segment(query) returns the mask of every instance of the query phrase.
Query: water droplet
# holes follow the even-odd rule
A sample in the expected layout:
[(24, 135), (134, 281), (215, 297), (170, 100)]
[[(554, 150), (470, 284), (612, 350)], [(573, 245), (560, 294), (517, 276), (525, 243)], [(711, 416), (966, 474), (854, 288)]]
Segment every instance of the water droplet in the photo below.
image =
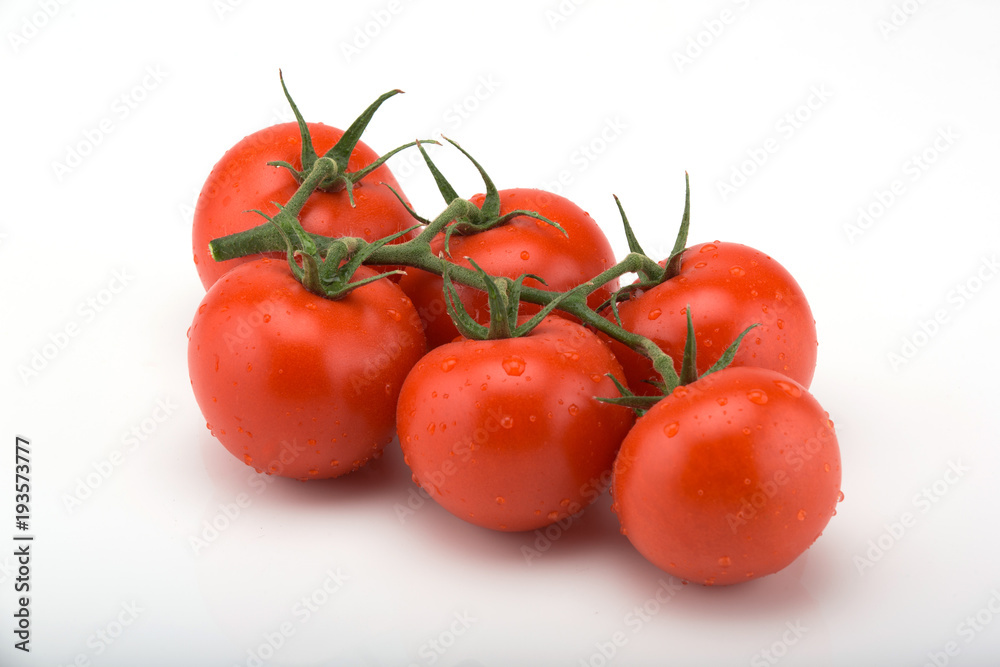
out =
[(737, 277), (741, 277), (745, 275), (745, 271), (742, 267), (738, 266), (734, 266), (730, 268), (730, 272), (733, 276)]
[(262, 318), (263, 322), (267, 323), (270, 322), (271, 318), (271, 315), (269, 314), (264, 314)]
[(432, 434), (435, 432), (436, 428), (436, 424), (432, 422), (430, 423), (429, 423), (426, 429), (428, 433), (428, 434)]
[(729, 400), (725, 397), (720, 397), (716, 399), (717, 403), (721, 406), (723, 406), (727, 405), (728, 401)]
[(386, 312), (392, 319), (398, 322), (402, 319), (402, 315), (397, 311), (393, 309), (386, 310)]
[(513, 418), (509, 415), (504, 415), (500, 420), (500, 426), (506, 429), (511, 429), (513, 426)]
[(482, 383), (480, 388), (482, 392), (483, 391), (486, 391), (488, 387), (488, 384), (486, 383)]
[(783, 329), (784, 325), (784, 324), (783, 320), (779, 319), (777, 319), (776, 324), (778, 329)]
[(768, 307), (766, 304), (761, 306), (761, 309), (763, 313), (768, 313)]
[(319, 472), (318, 469), (313, 468), (308, 470), (308, 474), (312, 476), (316, 476)]
[(559, 513), (556, 511), (552, 511), (547, 514), (547, 518), (551, 521), (556, 521), (559, 517)]
[(667, 438), (672, 438), (678, 433), (679, 429), (679, 422), (673, 422), (664, 426), (663, 432)]
[(796, 515), (798, 520), (801, 521), (805, 520), (806, 516), (806, 513), (804, 509), (800, 509)]
[(530, 254), (527, 250), (523, 250), (520, 254), (520, 258), (525, 261), (529, 259), (530, 258)]
[(578, 415), (579, 411), (578, 405), (572, 404), (568, 407), (568, 411), (570, 415), (574, 416)]
[(312, 310), (316, 310), (317, 306), (313, 303), (307, 303), (305, 306), (306, 309)]
[(524, 372), (526, 364), (525, 360), (523, 358), (516, 356), (512, 356), (503, 360), (502, 366), (507, 375), (514, 376), (519, 376)]
[(722, 567), (727, 567), (731, 565), (731, 558), (727, 556), (723, 556), (718, 559), (718, 564)]
[(759, 405), (763, 405), (767, 403), (768, 397), (766, 393), (763, 390), (755, 389), (747, 392), (747, 397), (751, 402)]
[(709, 586), (715, 584), (715, 578), (713, 577), (709, 577), (704, 580), (704, 584)]
[(444, 372), (448, 372), (452, 370), (457, 364), (457, 359), (454, 357), (449, 357), (442, 361), (441, 366), (441, 370)]
[(781, 380), (777, 380), (773, 383), (786, 394), (794, 398), (800, 397), (802, 393), (799, 387), (789, 382)]
[(623, 535), (627, 536), (627, 529), (623, 526), (621, 526), (620, 529), (620, 534)]
[(825, 463), (824, 466), (824, 471), (826, 472), (830, 472), (831, 468), (829, 463)]
[(314, 439), (308, 439), (306, 443), (310, 446), (315, 446), (317, 441)]
[(699, 251), (701, 253), (705, 253), (713, 251), (717, 249), (717, 246), (711, 243), (707, 243), (703, 245)]
[(602, 376), (597, 374), (592, 374), (591, 376), (591, 380), (595, 383), (600, 383), (602, 379)]
[(197, 313), (199, 314), (203, 313), (206, 309), (208, 305), (204, 303), (199, 306)]
[(533, 423), (537, 420), (537, 417), (534, 415), (530, 415), (529, 417), (529, 421)]
[(746, 485), (750, 485), (752, 482), (753, 481), (749, 478), (745, 478), (744, 480), (744, 484)]
[(570, 504), (570, 500), (569, 498), (565, 498), (560, 500), (560, 505), (564, 507), (568, 506)]
[(497, 496), (495, 500), (498, 505), (503, 505), (505, 502), (505, 498), (501, 496)]
[(568, 350), (561, 353), (567, 359), (571, 361), (577, 361), (580, 357), (579, 353), (574, 350)]
[(334, 459), (330, 461), (330, 466), (333, 467), (338, 467), (339, 465), (339, 460)]
[(748, 427), (744, 427), (742, 430), (743, 434), (746, 435), (750, 435), (751, 431), (752, 430)]
[(708, 265), (707, 264), (706, 262), (699, 262), (694, 265), (694, 268), (702, 268)]
[(648, 312), (648, 320), (655, 320), (660, 317), (662, 313), (662, 309), (654, 309)]
[(253, 459), (252, 458), (250, 454), (244, 454), (244, 460), (247, 465), (252, 464)]
[(843, 501), (845, 497), (843, 491), (839, 491), (838, 496), (838, 502), (842, 502)]
[(246, 369), (247, 372), (252, 372), (253, 369), (252, 364), (248, 363)]

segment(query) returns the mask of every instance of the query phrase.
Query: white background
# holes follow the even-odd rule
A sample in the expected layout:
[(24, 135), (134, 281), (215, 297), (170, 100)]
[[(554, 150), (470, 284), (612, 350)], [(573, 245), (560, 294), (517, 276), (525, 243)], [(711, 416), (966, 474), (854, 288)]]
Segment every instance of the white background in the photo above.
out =
[[(990, 0), (896, 0), (911, 13), (895, 14), (891, 0), (658, 2), (300, 2), (13, 2), (0, 5), (3, 103), (0, 238), (2, 460), (0, 552), (0, 665), (252, 665), (262, 649), (266, 665), (694, 665), (849, 665), (996, 664), (1000, 661), (997, 384), (998, 118), (1000, 114), (1000, 5)], [(188, 385), (185, 332), (203, 293), (191, 260), (190, 229), (193, 201), (215, 160), (244, 135), (290, 117), (277, 82), (279, 66), (307, 119), (344, 127), (382, 91), (403, 88), (378, 114), (364, 140), (379, 151), (444, 131), (480, 158), (500, 187), (557, 186), (599, 220), (621, 257), (626, 249), (611, 194), (619, 195), (650, 255), (667, 253), (681, 212), (685, 169), (692, 178), (692, 243), (716, 239), (746, 243), (777, 257), (805, 288), (819, 325), (819, 362), (812, 391), (838, 424), (846, 499), (820, 540), (793, 565), (776, 575), (728, 589), (685, 586), (668, 598), (665, 575), (646, 563), (620, 534), (607, 495), (549, 544), (534, 534), (496, 534), (465, 524), (429, 502), (402, 522), (395, 509), (415, 491), (396, 445), (370, 469), (329, 483), (261, 482), (209, 436)], [(15, 434), (32, 441), (31, 654), (14, 651), (13, 452)], [(417, 209), (432, 217), (443, 207), (429, 177), (402, 158), (390, 163)], [(435, 152), (460, 194), (480, 191), (474, 170), (447, 149)], [(190, 541), (242, 495), (250, 502), (208, 546), (195, 553)], [(283, 626), (292, 632), (275, 651), (265, 645)], [(74, 150), (86, 154), (67, 172), (59, 168)], [(876, 214), (852, 235), (861, 207)], [(145, 438), (131, 449), (125, 438), (133, 428)], [(521, 548), (545, 547), (530, 563)], [(306, 615), (300, 599), (322, 600)]]

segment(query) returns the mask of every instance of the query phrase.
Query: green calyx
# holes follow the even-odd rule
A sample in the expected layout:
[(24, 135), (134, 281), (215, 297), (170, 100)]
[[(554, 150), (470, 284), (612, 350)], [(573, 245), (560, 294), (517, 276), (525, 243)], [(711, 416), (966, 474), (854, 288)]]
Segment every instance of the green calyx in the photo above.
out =
[(450, 254), (450, 240), (453, 235), (472, 235), (500, 226), (519, 216), (525, 216), (540, 220), (552, 226), (566, 235), (566, 231), (557, 223), (535, 211), (525, 210), (517, 210), (501, 215), (501, 205), (499, 192), (492, 180), (477, 160), (457, 143), (447, 137), (443, 137), (473, 163), (484, 182), (485, 194), (482, 205), (478, 206), (467, 200), (462, 200), (454, 189), (431, 159), (422, 144), (427, 142), (416, 141), (416, 144), (424, 159), (446, 204), (451, 208), (458, 201), (464, 201), (468, 205), (461, 208), (461, 212), (444, 229), (445, 236), (444, 243), (446, 253)]
[(697, 374), (696, 351), (696, 341), (690, 305), (685, 308), (687, 320), (687, 331), (680, 375), (660, 372), (664, 381), (650, 383), (663, 393), (659, 396), (637, 396), (616, 379), (612, 377), (621, 396), (617, 398), (599, 398), (601, 401), (634, 409), (640, 416), (653, 406), (680, 386), (691, 384), (713, 373), (727, 368), (732, 362), (744, 337), (754, 328), (761, 325), (757, 323), (748, 326), (726, 349), (718, 360), (700, 376)]
[(567, 297), (572, 291), (561, 294), (552, 300), (530, 319), (519, 325), (517, 324), (524, 279), (531, 277), (545, 284), (540, 277), (530, 274), (523, 274), (514, 280), (504, 277), (494, 277), (487, 274), (472, 258), (466, 257), (485, 284), (490, 315), (490, 325), (485, 326), (476, 321), (468, 312), (460, 298), (451, 276), (450, 263), (444, 262), (442, 269), (443, 286), (447, 310), (460, 333), (467, 338), (478, 340), (494, 340), (521, 337), (527, 335)]
[[(662, 267), (652, 260), (639, 271), (637, 281), (616, 291), (601, 308), (609, 306), (617, 322), (622, 324), (617, 306), (619, 302), (629, 299), (634, 292), (654, 287), (678, 275), (683, 254), (686, 248), (690, 223), (690, 187), (688, 175), (685, 171), (685, 204), (681, 222), (672, 251)], [(622, 221), (630, 252), (648, 257), (637, 240), (618, 197), (614, 196)]]
[[(346, 190), (351, 206), (355, 206), (353, 190), (361, 180), (377, 169), (396, 153), (416, 145), (416, 141), (406, 144), (390, 151), (362, 169), (352, 172), (347, 171), (349, 160), (361, 137), (375, 113), (384, 101), (404, 91), (396, 89), (382, 95), (369, 106), (348, 128), (334, 146), (329, 149), (322, 157), (331, 159), (337, 167), (317, 185), (317, 189), (332, 192)], [(321, 157), (316, 153), (308, 126), (288, 90), (283, 79), (283, 74), (279, 71), (279, 76), (285, 96), (295, 116), (300, 131), (301, 141), (301, 170), (296, 169), (292, 164), (284, 161), (268, 162), (269, 165), (286, 169), (301, 183), (305, 180), (312, 171), (317, 160)]]

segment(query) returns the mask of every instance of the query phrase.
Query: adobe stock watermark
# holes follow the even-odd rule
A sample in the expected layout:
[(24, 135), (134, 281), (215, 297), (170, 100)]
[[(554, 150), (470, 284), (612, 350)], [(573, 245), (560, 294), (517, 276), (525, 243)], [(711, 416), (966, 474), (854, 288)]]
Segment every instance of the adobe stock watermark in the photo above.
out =
[(168, 76), (159, 65), (147, 65), (137, 83), (130, 86), (111, 101), (108, 112), (98, 121), (82, 130), (79, 138), (71, 142), (65, 147), (63, 158), (52, 161), (53, 174), (60, 183), (82, 165), (96, 150), (113, 133), (149, 98), (150, 94), (161, 86)]
[(405, 523), (432, 498), (424, 486), (429, 485), (440, 491), (447, 481), (462, 469), (462, 465), (470, 461), (476, 449), (486, 444), (493, 435), (506, 427), (512, 417), (495, 409), (490, 409), (483, 425), (474, 430), (473, 433), (456, 442), (452, 449), (456, 455), (454, 459), (448, 459), (443, 462), (441, 468), (428, 474), (419, 487), (410, 486), (406, 501), (394, 503), (393, 509), (401, 524)]
[(930, 512), (971, 469), (959, 460), (949, 461), (947, 470), (932, 483), (924, 487), (910, 498), (913, 511), (904, 511), (897, 518), (883, 526), (884, 530), (876, 538), (870, 539), (863, 554), (856, 554), (853, 558), (853, 563), (862, 577), (865, 571), (873, 567), (917, 524), (918, 518)]
[(62, 499), (65, 509), (71, 514), (96, 492), (110, 478), (129, 456), (152, 438), (161, 425), (171, 418), (178, 407), (170, 397), (157, 399), (155, 406), (149, 414), (122, 434), (118, 446), (102, 459), (92, 464), (93, 470), (78, 477), (72, 491), (62, 493)]
[(590, 169), (592, 165), (605, 155), (614, 144), (619, 141), (629, 126), (619, 115), (605, 117), (599, 130), (590, 138), (577, 145), (571, 152), (568, 159), (568, 164), (556, 172), (553, 178), (545, 180), (539, 184), (538, 188), (557, 195), (562, 195), (565, 190), (574, 183), (576, 179)]
[(424, 665), (434, 665), (479, 621), (467, 611), (454, 613), (452, 621), (435, 636), (427, 640), (418, 647), (417, 652), (420, 662), (411, 662), (408, 667), (420, 667)]
[(774, 157), (785, 144), (794, 138), (805, 125), (824, 107), (834, 95), (825, 84), (813, 85), (804, 101), (786, 112), (773, 125), (776, 136), (770, 136), (759, 145), (746, 149), (746, 158), (733, 166), (727, 179), (718, 179), (715, 184), (723, 202), (746, 185), (749, 180)]
[(37, 377), (49, 367), (69, 345), (77, 337), (105, 311), (132, 282), (134, 278), (125, 268), (112, 271), (112, 277), (103, 288), (79, 303), (74, 311), (74, 316), (58, 330), (48, 334), (44, 343), (30, 351), (26, 360), (19, 364), (16, 370), (24, 386)]
[(198, 556), (214, 543), (245, 514), (246, 510), (253, 504), (255, 498), (260, 496), (274, 483), (275, 475), (280, 476), (284, 469), (309, 448), (307, 444), (299, 444), (297, 440), (288, 441), (281, 442), (281, 453), (261, 469), (271, 474), (263, 474), (255, 469), (247, 478), (247, 484), (254, 493), (240, 492), (229, 502), (219, 503), (214, 513), (210, 518), (203, 520), (199, 530), (187, 539), (194, 555)]
[(8, 41), (12, 50), (16, 54), (48, 26), (72, 0), (38, 0), (36, 3), (37, 9), (22, 17), (16, 30), (8, 31)]
[(414, 4), (413, 0), (389, 0), (384, 6), (370, 11), (369, 15), (363, 23), (355, 26), (350, 38), (340, 42), (339, 48), (345, 62), (349, 64), (379, 38), (383, 33), (408, 6)]
[(780, 637), (767, 647), (754, 654), (750, 661), (751, 667), (767, 667), (775, 665), (788, 654), (792, 647), (798, 643), (809, 629), (797, 620), (785, 622), (785, 628)]
[(931, 143), (919, 151), (914, 153), (902, 163), (899, 175), (891, 181), (885, 189), (876, 189), (868, 203), (858, 207), (856, 220), (844, 224), (844, 231), (851, 245), (878, 221), (882, 219), (889, 211), (908, 191), (908, 184), (916, 184), (937, 161), (955, 145), (960, 136), (951, 126), (939, 128)]
[[(435, 138), (445, 134), (453, 134), (482, 110), (486, 102), (493, 97), (503, 84), (494, 74), (483, 74), (445, 109), (435, 127), (420, 137)], [(420, 170), (426, 169), (425, 161), (417, 149), (409, 149), (398, 154), (392, 158), (393, 173), (400, 182), (404, 182)], [(444, 303), (442, 298), (441, 302), (442, 308)]]
[(1000, 271), (1000, 263), (997, 259), (997, 254), (982, 257), (976, 269), (967, 277), (949, 289), (945, 296), (944, 303), (935, 308), (929, 316), (919, 319), (916, 327), (909, 333), (904, 335), (898, 345), (887, 353), (887, 360), (892, 370), (896, 371), (912, 362), (940, 333), (945, 326), (953, 321), (954, 317), (970, 303)]
[(893, 4), (888, 15), (879, 19), (876, 23), (876, 27), (886, 42), (897, 32), (908, 23), (913, 16), (917, 14), (922, 7), (927, 4), (927, 0), (904, 0)]
[(658, 580), (658, 585), (649, 598), (626, 613), (623, 618), (623, 628), (614, 632), (608, 639), (594, 643), (594, 650), (588, 657), (579, 659), (578, 663), (579, 667), (606, 667), (618, 655), (622, 648), (628, 645), (630, 638), (636, 635), (658, 614), (669, 604), (684, 587), (680, 579), (670, 576)]
[(683, 48), (674, 50), (671, 55), (679, 73), (683, 73), (685, 68), (691, 65), (716, 43), (719, 38), (723, 35), (729, 26), (736, 22), (742, 12), (750, 8), (753, 0), (731, 0), (731, 4), (736, 8), (725, 7), (716, 15), (702, 21), (701, 27), (689, 35)]
[(127, 629), (133, 626), (145, 610), (134, 601), (122, 602), (120, 608), (114, 617), (88, 636), (85, 642), (87, 650), (78, 652), (68, 664), (59, 663), (58, 667), (90, 667), (95, 664), (94, 658), (98, 658), (110, 649), (112, 645), (120, 639)]
[(544, 11), (544, 17), (550, 29), (554, 31), (574, 16), (577, 11), (582, 5), (586, 4), (588, 0), (559, 0), (558, 3), (552, 5)]
[(531, 565), (533, 561), (548, 552), (552, 547), (583, 515), (585, 509), (593, 503), (610, 484), (612, 476), (611, 470), (606, 470), (600, 477), (589, 480), (581, 487), (580, 493), (584, 499), (583, 503), (574, 500), (569, 502), (565, 508), (567, 515), (542, 528), (536, 529), (532, 534), (533, 538), (529, 544), (522, 544), (520, 550), (527, 564)]
[(923, 663), (923, 667), (944, 667), (961, 654), (963, 646), (968, 646), (989, 626), (1000, 613), (1000, 590), (994, 588), (989, 591), (990, 596), (980, 608), (967, 616), (956, 626), (952, 638), (947, 641), (940, 648), (926, 653), (927, 660)]
[(305, 624), (328, 603), (344, 586), (351, 578), (338, 567), (326, 570), (324, 580), (310, 592), (297, 600), (292, 606), (289, 612), (290, 618), (279, 623), (273, 630), (264, 632), (259, 643), (247, 649), (245, 661), (238, 663), (234, 663), (232, 667), (259, 667), (272, 659), (296, 632), (298, 628)]

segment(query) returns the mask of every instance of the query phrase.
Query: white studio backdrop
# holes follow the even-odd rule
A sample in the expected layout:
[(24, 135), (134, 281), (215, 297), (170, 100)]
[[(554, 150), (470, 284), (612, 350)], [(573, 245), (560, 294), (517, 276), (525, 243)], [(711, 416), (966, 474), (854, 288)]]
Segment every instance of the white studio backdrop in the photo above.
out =
[[(0, 74), (3, 91), (0, 242), (2, 456), (0, 579), (0, 665), (464, 665), (992, 665), (1000, 662), (1000, 573), (997, 569), (997, 364), (1000, 143), (1000, 4), (986, 0), (892, 0), (809, 3), (786, 0), (723, 0), (707, 3), (576, 0), (498, 3), (372, 0), (356, 3), (211, 0), (159, 3), (12, 0), (0, 4)], [(669, 251), (681, 213), (685, 170), (692, 183), (692, 243), (717, 239), (746, 243), (775, 257), (794, 275), (810, 299), (819, 332), (819, 363), (811, 390), (838, 425), (845, 499), (820, 540), (789, 569), (728, 589), (679, 584), (646, 562), (620, 534), (607, 494), (568, 527), (541, 533), (496, 534), (465, 524), (417, 495), (396, 444), (373, 466), (343, 479), (309, 484), (259, 477), (214, 442), (194, 401), (187, 376), (185, 332), (204, 293), (192, 264), (190, 230), (195, 197), (214, 162), (244, 135), (291, 117), (278, 84), (279, 67), (305, 118), (343, 127), (381, 93), (402, 88), (376, 115), (364, 140), (381, 153), (416, 138), (454, 137), (484, 164), (499, 187), (545, 187), (571, 198), (598, 220), (620, 257), (628, 251), (611, 194), (618, 194), (646, 251), (659, 258)], [(388, 163), (418, 210), (433, 216), (443, 207), (432, 180), (411, 151)], [(14, 536), (30, 534), (30, 653), (17, 650), (20, 566)], [(30, 528), (15, 528), (16, 437), (30, 439)], [(453, 149), (435, 148), (435, 159), (463, 196), (482, 190), (476, 172)]]

